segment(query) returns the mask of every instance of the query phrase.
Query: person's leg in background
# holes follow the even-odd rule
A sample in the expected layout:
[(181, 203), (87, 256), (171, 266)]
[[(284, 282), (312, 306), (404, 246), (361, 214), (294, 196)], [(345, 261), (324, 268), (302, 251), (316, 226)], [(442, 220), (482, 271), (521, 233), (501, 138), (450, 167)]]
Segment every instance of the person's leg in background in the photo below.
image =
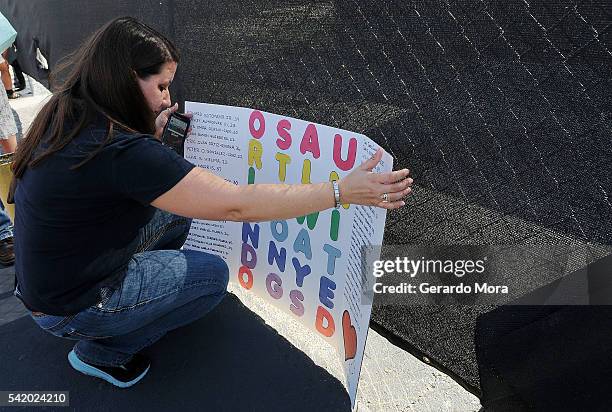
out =
[(6, 51), (3, 51), (0, 58), (0, 75), (5, 91), (12, 89), (12, 80), (9, 69), (9, 65), (7, 61), (5, 56), (7, 55)]
[(13, 247), (13, 226), (9, 217), (5, 210), (4, 205), (0, 199), (0, 264), (7, 266), (14, 264), (15, 257)]
[(13, 153), (17, 146), (16, 136), (17, 132), (17, 126), (5, 91), (0, 91), (0, 143), (3, 153)]
[(15, 91), (20, 91), (26, 88), (26, 80), (23, 72), (19, 63), (17, 59), (15, 59), (10, 65), (12, 66), (14, 74), (15, 74), (15, 82), (14, 87), (15, 85)]
[[(0, 90), (0, 144), (4, 153), (11, 153), (15, 151), (16, 147), (16, 139), (17, 127), (5, 92)], [(7, 266), (14, 264), (13, 237), (13, 226), (1, 200), (0, 201), (0, 264)]]
[(7, 50), (7, 55), (5, 58), (10, 65), (13, 69), (13, 73), (15, 77), (14, 87), (15, 85), (15, 91), (20, 91), (26, 88), (26, 83), (24, 75), (20, 65), (17, 59), (17, 53), (16, 42)]
[(100, 302), (72, 317), (33, 316), (34, 320), (43, 328), (54, 335), (79, 340), (69, 355), (70, 363), (77, 371), (104, 379), (117, 386), (126, 387), (138, 382), (147, 372), (151, 362), (138, 352), (157, 341), (169, 331), (188, 324), (202, 317), (217, 305), (225, 297), (229, 274), (227, 265), (220, 257), (203, 252), (178, 250), (185, 241), (190, 225), (190, 220), (158, 210), (155, 217), (140, 233), (140, 252), (135, 254), (131, 260), (124, 280), (115, 288), (106, 288), (102, 290)]
[(4, 154), (11, 153), (13, 153), (16, 149), (17, 145), (16, 134), (13, 134), (4, 139), (0, 139), (0, 145)]
[(5, 91), (5, 92), (9, 99), (13, 99), (21, 96), (13, 90), (13, 81), (10, 73), (8, 61), (7, 62), (8, 51), (5, 50), (2, 54), (2, 56), (0, 59), (0, 75)]

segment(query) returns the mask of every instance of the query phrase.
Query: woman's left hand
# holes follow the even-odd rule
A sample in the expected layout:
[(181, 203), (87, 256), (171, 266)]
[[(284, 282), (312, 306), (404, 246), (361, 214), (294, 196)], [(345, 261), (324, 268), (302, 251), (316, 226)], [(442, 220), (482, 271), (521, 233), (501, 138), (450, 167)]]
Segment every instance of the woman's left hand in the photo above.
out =
[[(158, 116), (155, 121), (155, 136), (158, 140), (161, 139), (163, 131), (169, 119), (170, 115), (178, 110), (178, 103), (176, 103), (172, 106), (162, 111)], [(184, 115), (189, 118), (193, 117), (193, 113), (185, 113)], [(187, 136), (188, 138), (192, 130), (192, 129), (190, 126), (187, 132)]]
[(161, 139), (162, 134), (165, 127), (169, 119), (170, 115), (178, 110), (178, 103), (175, 103), (174, 105), (162, 111), (157, 117), (155, 121), (155, 135), (154, 135), (157, 139)]

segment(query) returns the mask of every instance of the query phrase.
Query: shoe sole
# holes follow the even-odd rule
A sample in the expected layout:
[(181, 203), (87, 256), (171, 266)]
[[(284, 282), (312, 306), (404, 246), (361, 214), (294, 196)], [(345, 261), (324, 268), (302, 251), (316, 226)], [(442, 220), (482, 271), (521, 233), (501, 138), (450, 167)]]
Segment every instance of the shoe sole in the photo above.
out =
[(71, 366), (76, 370), (86, 375), (95, 377), (100, 378), (120, 388), (126, 388), (131, 386), (135, 384), (139, 381), (146, 375), (150, 368), (150, 364), (143, 373), (131, 381), (127, 382), (119, 381), (107, 373), (90, 365), (85, 363), (77, 357), (77, 356), (73, 349), (68, 355), (68, 360)]

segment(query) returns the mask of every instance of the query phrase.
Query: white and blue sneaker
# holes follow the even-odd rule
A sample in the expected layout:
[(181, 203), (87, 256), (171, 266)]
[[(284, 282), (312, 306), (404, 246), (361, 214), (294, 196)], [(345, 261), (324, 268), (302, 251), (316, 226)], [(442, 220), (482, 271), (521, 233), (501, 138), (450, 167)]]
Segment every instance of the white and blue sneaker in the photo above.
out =
[(87, 363), (78, 358), (73, 349), (68, 355), (68, 360), (71, 366), (76, 370), (84, 374), (100, 378), (120, 388), (126, 388), (135, 384), (145, 376), (150, 368), (150, 360), (145, 356), (141, 354), (135, 354), (131, 360), (123, 365), (115, 367), (98, 366)]

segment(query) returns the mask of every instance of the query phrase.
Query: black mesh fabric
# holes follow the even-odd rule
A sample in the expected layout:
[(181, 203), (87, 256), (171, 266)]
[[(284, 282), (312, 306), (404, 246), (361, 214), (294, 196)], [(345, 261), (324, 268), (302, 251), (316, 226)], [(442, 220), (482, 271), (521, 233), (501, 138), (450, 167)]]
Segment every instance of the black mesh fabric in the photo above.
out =
[[(609, 246), (612, 242), (612, 28), (612, 3), (604, 0), (399, 1), (161, 0), (150, 1), (0, 0), (0, 10), (12, 20), (19, 32), (22, 65), (25, 71), (42, 78), (46, 74), (37, 69), (33, 53), (37, 43), (52, 65), (103, 22), (118, 15), (132, 15), (156, 27), (175, 42), (183, 54), (173, 92), (176, 99), (251, 107), (365, 133), (394, 155), (397, 167), (410, 167), (417, 186), (406, 208), (388, 214), (385, 244), (456, 244), (591, 243)], [(450, 374), (472, 392), (481, 394), (474, 344), (476, 320), (494, 307), (393, 307), (375, 306), (372, 319), (376, 328), (397, 343)]]

